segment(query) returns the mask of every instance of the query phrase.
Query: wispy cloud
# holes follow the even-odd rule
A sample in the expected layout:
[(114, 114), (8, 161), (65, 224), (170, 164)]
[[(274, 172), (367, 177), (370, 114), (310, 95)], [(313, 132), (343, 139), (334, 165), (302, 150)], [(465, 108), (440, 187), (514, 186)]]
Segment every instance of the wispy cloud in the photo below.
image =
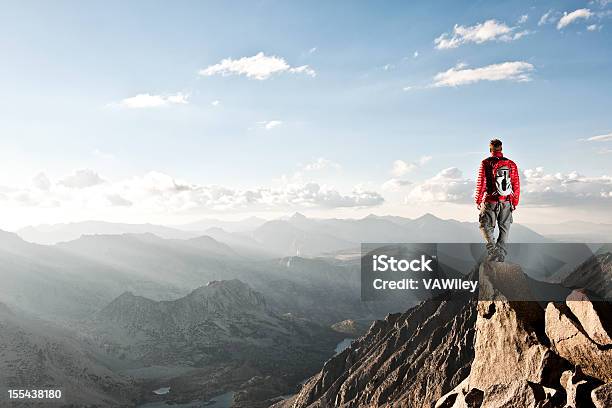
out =
[(440, 49), (449, 49), (456, 48), (464, 44), (471, 43), (479, 44), (490, 41), (496, 41), (509, 42), (520, 38), (528, 33), (528, 31), (518, 31), (519, 26), (511, 27), (504, 23), (493, 19), (471, 26), (454, 25), (452, 33), (444, 33), (434, 40), (435, 48)]
[(305, 164), (302, 168), (302, 170), (307, 171), (316, 171), (328, 169), (339, 169), (341, 168), (340, 164), (328, 159), (320, 157), (312, 162)]
[(111, 106), (118, 106), (124, 108), (134, 109), (147, 108), (154, 108), (172, 105), (184, 105), (189, 103), (189, 95), (178, 92), (180, 93), (166, 95), (143, 93), (145, 94), (139, 94), (135, 96), (126, 98), (117, 103), (111, 104)]
[(582, 141), (595, 142), (603, 142), (612, 141), (612, 133), (607, 133), (609, 134), (604, 134), (590, 137), (585, 139), (578, 139)]
[(285, 73), (304, 74), (312, 77), (316, 76), (316, 72), (307, 65), (297, 66), (292, 66), (288, 64), (284, 58), (273, 56), (267, 56), (262, 52), (253, 56), (236, 59), (227, 58), (218, 63), (208, 67), (199, 71), (199, 75), (204, 76), (210, 76), (219, 75), (223, 76), (236, 75), (243, 75), (249, 78), (259, 80), (265, 80), (276, 74)]
[(392, 163), (392, 167), (391, 174), (396, 177), (400, 177), (403, 176), (419, 167), (420, 167), (432, 160), (432, 156), (421, 156), (417, 161), (407, 162), (403, 160), (396, 160)]
[(409, 162), (402, 160), (396, 160), (392, 163), (391, 174), (393, 177), (382, 184), (383, 190), (398, 191), (404, 187), (412, 184), (412, 182), (401, 178), (412, 172), (418, 168), (423, 166), (432, 160), (432, 156), (421, 156), (418, 160)]
[(103, 179), (94, 171), (90, 169), (79, 169), (72, 174), (65, 177), (59, 181), (59, 184), (71, 188), (80, 189), (89, 187), (104, 183), (104, 179)]
[(433, 87), (453, 87), (475, 83), (481, 81), (499, 81), (504, 80), (518, 82), (525, 82), (531, 80), (530, 73), (534, 70), (534, 66), (529, 63), (521, 61), (515, 61), (489, 65), (477, 68), (466, 68), (464, 64), (459, 64), (443, 72), (438, 73), (434, 78)]
[(553, 12), (552, 8), (551, 10), (549, 10), (541, 16), (538, 22), (538, 26), (541, 26), (552, 23), (557, 20), (557, 15), (558, 13)]
[(557, 29), (560, 30), (577, 21), (577, 20), (584, 19), (584, 20), (588, 19), (593, 15), (590, 9), (582, 8), (583, 9), (578, 9), (569, 13), (565, 12), (558, 22), (557, 25)]
[(279, 120), (271, 120), (267, 121), (263, 121), (257, 122), (258, 125), (266, 130), (271, 130), (280, 126), (284, 123), (283, 122)]

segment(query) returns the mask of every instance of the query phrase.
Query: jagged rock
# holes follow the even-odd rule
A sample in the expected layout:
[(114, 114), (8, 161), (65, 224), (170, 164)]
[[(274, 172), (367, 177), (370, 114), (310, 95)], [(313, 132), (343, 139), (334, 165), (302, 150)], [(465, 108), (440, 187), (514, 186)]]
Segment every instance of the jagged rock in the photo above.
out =
[(336, 331), (350, 336), (357, 337), (363, 335), (368, 330), (368, 326), (361, 322), (356, 321), (351, 319), (348, 319), (334, 324), (330, 327)]
[(485, 389), (500, 384), (509, 384), (518, 379), (548, 385), (556, 384), (561, 371), (562, 362), (547, 346), (541, 329), (544, 321), (544, 312), (538, 302), (524, 301), (515, 302), (507, 300), (508, 292), (520, 288), (528, 291), (523, 273), (518, 265), (494, 263), (484, 263), (480, 269), (481, 292), (479, 297), (493, 300), (480, 301), (478, 305), (478, 315), (476, 326), (475, 354), (470, 373), (469, 388)]
[(604, 252), (590, 258), (581, 265), (561, 282), (563, 285), (569, 288), (585, 288), (601, 297), (608, 300), (612, 299), (612, 253), (608, 252)]
[(572, 365), (581, 367), (585, 374), (606, 382), (612, 381), (612, 349), (599, 346), (589, 338), (579, 322), (572, 313), (568, 306), (564, 304), (550, 302), (546, 309), (546, 322), (545, 326), (546, 334), (550, 340), (552, 347), (557, 354), (569, 361)]
[(592, 302), (588, 295), (583, 291), (575, 290), (566, 298), (566, 303), (573, 314), (578, 320), (588, 337), (596, 343), (602, 346), (612, 345), (612, 309), (608, 303), (604, 302)]
[(507, 383), (493, 385), (485, 390), (482, 405), (483, 408), (542, 408), (558, 406), (554, 403), (555, 389), (547, 388), (529, 381), (521, 380), (518, 380)]
[(593, 404), (596, 408), (607, 408), (612, 407), (612, 383), (607, 383), (596, 388), (591, 392), (591, 396)]
[(380, 407), (384, 406), (419, 407), (431, 404), (460, 383), (467, 375), (473, 355), (473, 327), (476, 316), (476, 303), (471, 295), (451, 300), (433, 300), (424, 302), (402, 314), (391, 315), (384, 321), (375, 322), (366, 335), (353, 342), (351, 346), (327, 362), (320, 373), (313, 377), (294, 398), (280, 403), (274, 407)]
[(484, 395), (483, 391), (475, 388), (468, 389), (469, 383), (469, 376), (450, 392), (438, 400), (435, 405), (435, 408), (477, 408), (481, 407)]
[[(529, 281), (518, 266), (504, 263), (484, 263), (480, 269), (480, 301), (466, 297), (462, 305), (449, 301), (427, 301), (403, 314), (390, 315), (386, 320), (375, 322), (366, 335), (356, 341), (347, 349), (327, 362), (321, 372), (312, 378), (294, 398), (275, 404), (275, 408), (388, 407), (483, 408), (554, 408), (567, 407), (580, 408), (592, 406), (588, 397), (591, 390), (612, 374), (609, 347), (596, 344), (587, 335), (577, 319), (566, 305), (549, 304), (545, 312), (529, 291)], [(595, 305), (591, 311), (586, 303), (577, 306), (582, 318), (591, 323), (589, 331), (602, 337), (606, 322)], [(599, 387), (591, 398), (605, 407), (611, 390)], [(582, 375), (576, 366), (582, 366), (587, 375)], [(597, 325), (593, 313), (597, 314), (601, 325)]]
[(566, 407), (584, 407), (591, 406), (590, 392), (594, 387), (593, 379), (588, 377), (583, 374), (578, 366), (574, 371), (568, 370), (563, 372), (560, 381), (561, 386), (563, 387), (566, 393)]

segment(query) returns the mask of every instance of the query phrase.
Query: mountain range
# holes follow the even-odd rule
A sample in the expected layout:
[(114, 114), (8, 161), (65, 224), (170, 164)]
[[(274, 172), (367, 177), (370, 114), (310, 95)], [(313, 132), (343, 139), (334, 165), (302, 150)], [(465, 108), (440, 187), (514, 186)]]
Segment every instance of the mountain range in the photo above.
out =
[[(429, 214), (413, 219), (391, 216), (382, 216), (370, 215), (361, 219), (322, 219), (308, 218), (298, 212), (290, 217), (266, 221), (254, 218), (232, 223), (222, 221), (208, 220), (190, 225), (188, 230), (148, 224), (121, 224), (89, 221), (80, 223), (27, 227), (16, 232), (25, 240), (43, 244), (49, 244), (74, 240), (83, 235), (109, 235), (150, 233), (166, 239), (186, 239), (204, 235), (210, 236), (244, 253), (253, 256), (315, 256), (358, 247), (363, 242), (478, 242), (482, 240), (477, 223), (461, 222), (452, 219), (444, 220)], [(549, 239), (520, 224), (514, 224), (510, 236), (512, 242), (549, 242)]]

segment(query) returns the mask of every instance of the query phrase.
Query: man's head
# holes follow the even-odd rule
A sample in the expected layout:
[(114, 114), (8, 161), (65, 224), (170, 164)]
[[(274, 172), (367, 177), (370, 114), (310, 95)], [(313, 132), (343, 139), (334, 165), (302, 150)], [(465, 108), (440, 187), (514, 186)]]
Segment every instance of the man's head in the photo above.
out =
[(492, 139), (490, 142), (490, 151), (493, 152), (501, 152), (502, 150), (502, 144), (501, 140), (497, 139)]

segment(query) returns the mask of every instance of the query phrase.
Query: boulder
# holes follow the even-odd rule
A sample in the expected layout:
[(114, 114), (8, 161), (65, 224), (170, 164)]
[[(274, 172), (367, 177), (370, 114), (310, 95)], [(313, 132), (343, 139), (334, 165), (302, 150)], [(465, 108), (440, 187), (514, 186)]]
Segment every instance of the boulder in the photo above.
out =
[(588, 295), (583, 291), (573, 290), (566, 300), (566, 304), (573, 314), (577, 319), (585, 332), (591, 340), (601, 346), (605, 346), (612, 345), (612, 309), (607, 302), (592, 302)]
[[(520, 380), (547, 385), (558, 384), (558, 377), (561, 373), (562, 361), (550, 349), (546, 343), (543, 333), (544, 311), (538, 303), (533, 301), (509, 301), (506, 297), (507, 293), (517, 287), (523, 287), (524, 274), (518, 265), (498, 263), (485, 263), (480, 267), (481, 298), (492, 299), (479, 301), (476, 325), (475, 354), (469, 377), (469, 387), (484, 390), (497, 384), (509, 384), (514, 381)], [(504, 282), (514, 282), (510, 285), (505, 285)]]
[(555, 399), (555, 394), (557, 393), (554, 389), (545, 387), (525, 380), (517, 380), (507, 383), (493, 385), (485, 390), (482, 405), (483, 408), (542, 408), (559, 406)]
[(605, 382), (612, 382), (612, 349), (600, 346), (596, 343), (588, 336), (578, 320), (572, 313), (569, 307), (562, 303), (556, 303), (550, 302), (547, 307), (545, 316), (546, 320), (545, 326), (546, 334), (550, 340), (552, 347), (558, 355), (570, 362), (574, 366), (580, 366), (583, 372), (588, 375)]

